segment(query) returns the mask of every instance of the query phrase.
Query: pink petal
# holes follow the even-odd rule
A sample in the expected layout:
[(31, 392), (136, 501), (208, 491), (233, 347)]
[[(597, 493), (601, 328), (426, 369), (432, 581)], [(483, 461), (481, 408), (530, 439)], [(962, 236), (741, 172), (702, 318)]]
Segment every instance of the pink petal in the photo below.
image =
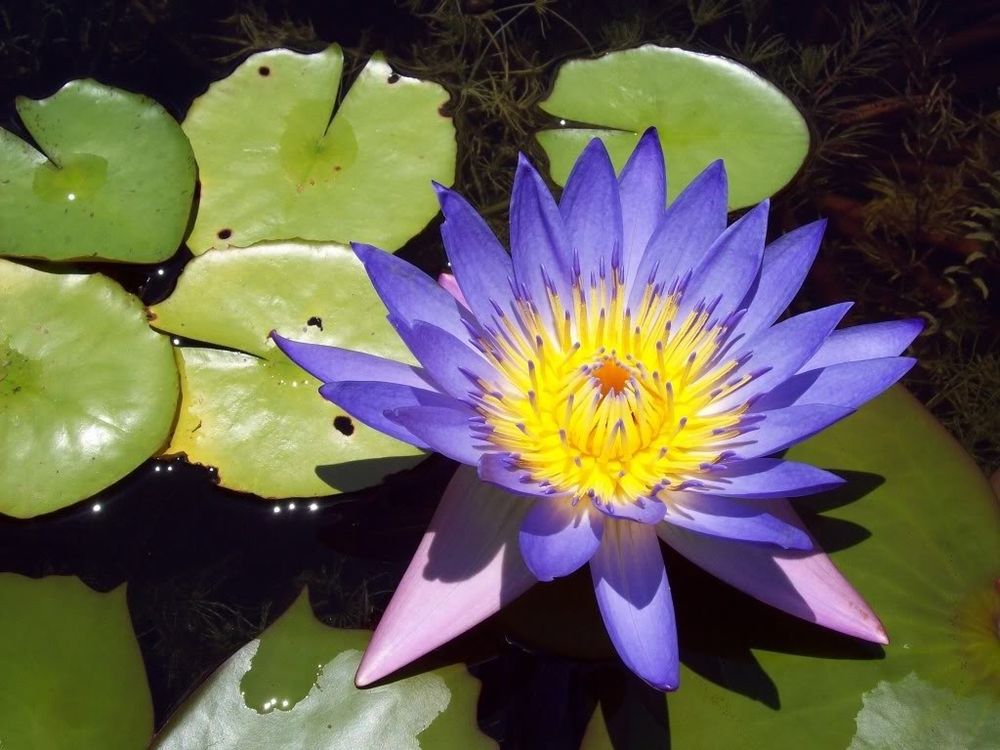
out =
[[(880, 621), (868, 605), (836, 568), (828, 556), (815, 547), (813, 551), (803, 552), (776, 549), (701, 535), (661, 522), (656, 529), (661, 539), (693, 562), (727, 583), (776, 608), (831, 629), (875, 643), (888, 644), (888, 638)], [(769, 501), (768, 510), (776, 516), (805, 530), (803, 524), (786, 500)]]
[(358, 669), (355, 680), (359, 688), (373, 683), (426, 654), (481, 622), (528, 589), (536, 580), (523, 563), (518, 547), (518, 530), (531, 502), (478, 480), (475, 467), (459, 467), (446, 490), (434, 517), (375, 632)]
[(459, 286), (456, 278), (453, 274), (447, 273), (440, 273), (437, 280), (440, 286), (453, 296), (455, 300), (464, 307), (469, 309), (469, 305), (464, 295)]

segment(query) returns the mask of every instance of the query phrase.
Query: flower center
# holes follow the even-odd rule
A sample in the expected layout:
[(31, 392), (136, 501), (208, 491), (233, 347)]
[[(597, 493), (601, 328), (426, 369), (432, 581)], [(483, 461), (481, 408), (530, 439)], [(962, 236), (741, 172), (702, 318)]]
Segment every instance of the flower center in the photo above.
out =
[(641, 502), (667, 489), (682, 489), (725, 458), (726, 443), (741, 433), (739, 426), (745, 407), (711, 410), (710, 406), (748, 382), (751, 376), (736, 373), (745, 360), (726, 359), (730, 321), (714, 319), (710, 308), (700, 305), (685, 313), (680, 313), (681, 293), (647, 287), (635, 312), (627, 306), (624, 284), (615, 272), (613, 278), (596, 279), (585, 289), (578, 280), (567, 308), (556, 293), (550, 293), (546, 311), (527, 300), (516, 300), (512, 314), (500, 313), (479, 344), (502, 378), (500, 383), (484, 383), (476, 403), (488, 429), (485, 439), (500, 451), (512, 454), (516, 465), (536, 481), (556, 492), (589, 499), (613, 513), (618, 503)]
[(620, 394), (624, 389), (626, 383), (630, 376), (629, 371), (616, 360), (613, 358), (609, 357), (604, 359), (600, 366), (593, 372), (593, 376), (599, 381), (602, 394), (607, 395), (610, 390)]

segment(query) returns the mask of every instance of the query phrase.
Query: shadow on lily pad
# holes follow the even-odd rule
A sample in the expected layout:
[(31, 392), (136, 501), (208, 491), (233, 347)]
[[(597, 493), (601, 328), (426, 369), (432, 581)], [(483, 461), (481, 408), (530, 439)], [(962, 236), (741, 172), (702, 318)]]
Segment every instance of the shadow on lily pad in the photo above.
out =
[(315, 469), (315, 474), (337, 492), (352, 492), (374, 485), (390, 475), (412, 468), (419, 458), (412, 456), (390, 456), (385, 458), (362, 459), (336, 464), (318, 465)]

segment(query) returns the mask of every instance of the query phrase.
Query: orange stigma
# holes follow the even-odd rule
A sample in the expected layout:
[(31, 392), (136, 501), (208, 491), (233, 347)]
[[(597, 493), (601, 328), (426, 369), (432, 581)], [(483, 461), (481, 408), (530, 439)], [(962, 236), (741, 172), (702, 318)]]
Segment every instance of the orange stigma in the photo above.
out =
[(614, 359), (609, 357), (605, 359), (601, 365), (591, 374), (599, 380), (602, 395), (607, 395), (611, 390), (618, 394), (623, 391), (630, 376), (629, 371)]

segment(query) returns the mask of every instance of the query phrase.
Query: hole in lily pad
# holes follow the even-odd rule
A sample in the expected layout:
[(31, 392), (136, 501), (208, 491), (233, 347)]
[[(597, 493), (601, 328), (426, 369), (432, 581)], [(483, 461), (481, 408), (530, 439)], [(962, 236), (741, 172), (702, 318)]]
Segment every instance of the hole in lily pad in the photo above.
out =
[(323, 331), (323, 325), (322, 318), (318, 316), (311, 316), (307, 322), (307, 326), (311, 326), (319, 328), (319, 330)]
[(265, 77), (269, 76), (271, 71), (268, 66), (259, 66), (258, 72), (260, 76)]
[(217, 234), (218, 238), (222, 240), (226, 240), (230, 238), (232, 234), (231, 230), (227, 228), (219, 230)]
[(355, 429), (353, 422), (349, 417), (342, 415), (336, 417), (333, 421), (333, 425), (338, 431), (346, 436), (350, 436), (354, 433)]
[[(449, 96), (441, 85), (397, 75), (380, 55), (371, 58), (339, 102), (344, 60), (340, 47), (335, 45), (310, 55), (279, 49), (253, 55), (226, 79), (216, 82), (192, 105), (183, 126), (195, 152), (204, 184), (197, 216), (187, 244), (196, 255), (219, 245), (218, 226), (230, 227), (240, 248), (268, 240), (361, 241), (394, 251), (422, 229), (439, 211), (431, 180), (450, 186), (454, 178), (456, 146), (454, 124), (438, 110)], [(264, 69), (296, 84), (270, 91), (266, 108), (259, 105), (259, 80)]]

